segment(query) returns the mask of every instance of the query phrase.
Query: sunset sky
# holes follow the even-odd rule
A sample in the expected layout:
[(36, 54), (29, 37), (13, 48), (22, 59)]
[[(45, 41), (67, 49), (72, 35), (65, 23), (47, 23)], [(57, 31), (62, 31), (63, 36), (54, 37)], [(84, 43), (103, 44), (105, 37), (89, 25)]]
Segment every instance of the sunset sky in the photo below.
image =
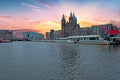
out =
[(93, 25), (110, 23), (112, 19), (113, 20), (114, 20), (118, 26), (119, 28), (120, 20), (120, 0), (0, 0), (0, 29), (18, 30), (32, 30), (45, 34), (46, 31), (47, 33), (50, 29), (54, 29), (57, 30), (61, 29), (61, 19), (63, 14), (65, 15), (66, 19), (68, 19), (70, 12), (74, 12), (78, 20), (78, 22), (80, 25), (80, 27), (87, 27)]

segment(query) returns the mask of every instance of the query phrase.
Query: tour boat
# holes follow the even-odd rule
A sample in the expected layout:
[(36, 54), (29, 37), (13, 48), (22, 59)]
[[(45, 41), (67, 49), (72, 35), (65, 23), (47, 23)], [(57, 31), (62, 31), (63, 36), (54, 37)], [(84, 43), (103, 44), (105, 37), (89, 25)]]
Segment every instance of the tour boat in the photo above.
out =
[(11, 42), (11, 40), (0, 40), (0, 43), (7, 43)]
[(99, 35), (84, 35), (82, 36), (69, 36), (66, 38), (70, 41), (68, 42), (72, 41), (70, 42), (75, 43), (86, 44), (90, 44), (103, 45), (108, 45), (109, 43), (109, 41), (105, 40)]
[(111, 44), (115, 45), (113, 44), (118, 45), (120, 44), (120, 37), (111, 37), (110, 40), (110, 44)]
[(68, 39), (66, 38), (60, 38), (55, 40), (53, 41), (55, 42), (62, 43), (66, 42), (64, 43), (68, 42)]

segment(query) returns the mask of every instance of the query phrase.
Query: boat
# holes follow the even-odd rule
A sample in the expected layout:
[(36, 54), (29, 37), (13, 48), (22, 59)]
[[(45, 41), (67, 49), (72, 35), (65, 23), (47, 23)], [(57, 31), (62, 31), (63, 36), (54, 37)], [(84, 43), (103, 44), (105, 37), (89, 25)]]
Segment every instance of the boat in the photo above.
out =
[(102, 45), (106, 45), (110, 44), (109, 41), (105, 40), (104, 41), (104, 37), (103, 39), (100, 35), (85, 35), (81, 36), (69, 36), (66, 38), (70, 41), (69, 42), (83, 44), (91, 44)]
[(2, 39), (1, 38), (0, 43), (8, 43), (12, 41), (10, 40), (8, 40)]
[(111, 37), (110, 40), (110, 44), (113, 45), (120, 45), (120, 37)]
[(69, 41), (68, 38), (59, 38), (55, 40), (54, 41), (54, 42), (61, 43), (67, 43)]

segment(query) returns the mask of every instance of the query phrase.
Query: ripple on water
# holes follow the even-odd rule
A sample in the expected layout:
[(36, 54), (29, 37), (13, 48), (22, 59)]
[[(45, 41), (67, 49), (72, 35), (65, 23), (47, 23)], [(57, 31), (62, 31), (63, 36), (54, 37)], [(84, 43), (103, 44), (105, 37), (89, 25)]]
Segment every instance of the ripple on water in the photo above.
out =
[(52, 43), (34, 42), (12, 42), (14, 43), (4, 44), (0, 44), (0, 80), (119, 80), (120, 68), (120, 46), (97, 45), (88, 45), (74, 44)]

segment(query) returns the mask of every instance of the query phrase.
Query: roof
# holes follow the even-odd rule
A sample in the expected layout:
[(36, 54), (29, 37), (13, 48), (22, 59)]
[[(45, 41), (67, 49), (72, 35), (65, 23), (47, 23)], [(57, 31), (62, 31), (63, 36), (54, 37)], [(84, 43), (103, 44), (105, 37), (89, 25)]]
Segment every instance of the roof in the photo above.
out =
[(80, 38), (91, 37), (100, 37), (100, 35), (84, 35), (82, 36), (69, 36), (66, 38)]
[(113, 38), (120, 38), (120, 37), (110, 37)]
[(8, 32), (8, 30), (0, 30), (0, 33), (4, 33)]

